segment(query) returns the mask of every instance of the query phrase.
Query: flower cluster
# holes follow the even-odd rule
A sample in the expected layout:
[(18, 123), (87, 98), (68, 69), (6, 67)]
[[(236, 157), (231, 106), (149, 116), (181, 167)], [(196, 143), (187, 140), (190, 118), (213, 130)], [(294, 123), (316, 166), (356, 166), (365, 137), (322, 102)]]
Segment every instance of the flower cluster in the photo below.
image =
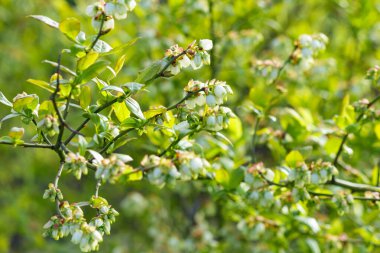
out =
[(310, 58), (317, 55), (321, 52), (325, 50), (328, 40), (327, 36), (321, 33), (320, 34), (310, 35), (308, 35), (304, 34), (300, 36), (298, 40), (301, 51), (302, 57), (306, 58)]
[(75, 233), (81, 226), (85, 221), (83, 212), (80, 207), (75, 205), (70, 205), (66, 200), (61, 204), (60, 211), (62, 216), (55, 215), (51, 217), (49, 221), (44, 225), (44, 231), (43, 236), (49, 236), (56, 240), (67, 236), (71, 234), (74, 235)]
[(178, 167), (181, 174), (181, 179), (184, 180), (189, 180), (198, 178), (200, 176), (206, 176), (208, 171), (207, 169), (211, 167), (211, 166), (207, 160), (196, 155), (194, 152), (190, 151), (182, 151), (178, 150), (176, 154), (176, 162), (178, 163)]
[(92, 17), (92, 25), (97, 31), (101, 29), (102, 34), (106, 34), (114, 28), (114, 19), (123, 19), (127, 18), (127, 13), (133, 10), (136, 6), (136, 0), (114, 0), (112, 1), (108, 1), (106, 2), (102, 1), (92, 4), (87, 7), (86, 12), (88, 16)]
[(88, 171), (86, 163), (86, 159), (82, 156), (80, 154), (68, 153), (65, 159), (64, 170), (65, 168), (68, 172), (72, 172), (77, 179), (80, 180), (82, 175), (82, 174), (87, 175)]
[(257, 60), (254, 64), (256, 70), (261, 76), (266, 77), (272, 80), (275, 79), (278, 74), (279, 70), (279, 69), (281, 66), (280, 62), (276, 60)]
[(313, 184), (323, 184), (331, 180), (333, 176), (338, 174), (338, 170), (331, 163), (327, 162), (318, 162), (310, 164), (310, 168), (311, 172), (310, 181)]
[(176, 45), (171, 46), (165, 53), (166, 59), (170, 61), (170, 60), (174, 59), (170, 66), (164, 71), (163, 75), (167, 77), (173, 76), (178, 74), (182, 68), (186, 68), (190, 66), (194, 69), (198, 69), (204, 65), (210, 65), (210, 56), (207, 51), (211, 50), (213, 47), (213, 42), (208, 39), (201, 39), (197, 45), (194, 41), (186, 50)]
[(133, 170), (131, 166), (124, 164), (133, 160), (130, 156), (118, 154), (113, 154), (108, 158), (104, 158), (97, 162), (98, 167), (96, 171), (95, 176), (97, 179), (101, 179), (104, 183), (105, 182), (107, 181), (111, 183), (115, 183), (120, 177), (122, 175), (126, 172)]
[(354, 202), (354, 199), (352, 195), (351, 194), (347, 194), (343, 192), (338, 192), (337, 195), (336, 193), (332, 199), (332, 202), (336, 205), (338, 212), (339, 215), (342, 215), (350, 210), (350, 206), (352, 206)]
[(172, 161), (172, 160), (161, 157), (154, 155), (146, 155), (141, 162), (141, 165), (145, 168), (150, 170), (150, 171), (147, 176), (148, 180), (153, 184), (158, 185), (156, 186), (162, 187), (164, 186), (166, 182), (170, 182), (176, 180), (174, 179), (178, 179), (181, 175)]
[(37, 127), (41, 128), (51, 137), (59, 133), (59, 123), (57, 118), (51, 115), (47, 115), (39, 122), (38, 123)]
[(60, 206), (60, 212), (62, 216), (53, 216), (44, 226), (44, 236), (49, 236), (56, 240), (60, 238), (72, 235), (71, 241), (75, 244), (79, 244), (81, 251), (86, 252), (94, 251), (99, 249), (99, 243), (103, 241), (103, 235), (105, 234), (110, 235), (111, 224), (115, 222), (115, 217), (119, 214), (116, 210), (112, 208), (104, 198), (98, 197), (92, 197), (90, 204), (91, 207), (97, 209), (98, 215), (92, 219), (89, 223), (86, 222), (83, 211), (78, 205), (74, 204), (70, 205), (66, 200)]
[(367, 71), (366, 78), (366, 79), (371, 80), (372, 80), (374, 84), (378, 85), (380, 82), (380, 66), (376, 66), (378, 65), (375, 66)]
[(186, 108), (191, 112), (186, 118), (174, 127), (174, 130), (181, 132), (186, 132), (194, 125), (198, 125), (202, 119), (204, 128), (213, 131), (219, 131), (228, 126), (229, 119), (234, 116), (233, 112), (229, 108), (221, 106), (227, 99), (228, 94), (232, 94), (232, 91), (229, 85), (224, 82), (213, 79), (204, 83), (197, 81), (191, 80), (184, 89), (189, 94), (194, 94), (193, 96), (185, 101)]
[(48, 199), (52, 202), (55, 202), (56, 199), (61, 200), (63, 199), (63, 196), (61, 190), (55, 187), (54, 184), (50, 183), (48, 186), (48, 189), (45, 190), (43, 197), (43, 199)]
[(111, 224), (115, 223), (116, 218), (119, 214), (117, 211), (108, 204), (107, 200), (101, 197), (97, 197), (93, 196), (90, 202), (91, 206), (98, 209), (98, 215), (91, 220), (89, 224), (95, 226), (97, 230), (101, 232), (101, 234), (104, 234), (109, 235), (111, 231)]

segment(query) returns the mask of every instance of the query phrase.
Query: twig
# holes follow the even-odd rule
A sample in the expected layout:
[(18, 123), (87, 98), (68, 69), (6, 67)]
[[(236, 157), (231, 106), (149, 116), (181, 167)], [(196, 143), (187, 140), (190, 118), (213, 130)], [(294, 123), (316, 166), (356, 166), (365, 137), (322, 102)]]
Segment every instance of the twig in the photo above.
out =
[[(77, 134), (78, 133), (83, 129), (90, 120), (88, 117), (87, 119), (83, 121), (81, 125), (75, 130), (77, 132), (72, 132), (70, 136), (64, 141), (64, 144), (67, 145)], [(108, 102), (103, 105), (99, 106), (94, 112), (94, 113), (98, 113), (103, 110), (110, 106), (118, 101), (119, 101), (120, 97), (118, 97)]]
[[(63, 170), (64, 165), (64, 161), (61, 161), (60, 164), (59, 169), (56, 175), (54, 182), (54, 186), (57, 190), (58, 188), (59, 180)], [(59, 215), (64, 218), (64, 217), (61, 211), (60, 210), (60, 202), (57, 196), (56, 197), (55, 201), (56, 205), (56, 210)]]
[(54, 145), (45, 144), (31, 143), (24, 143), (18, 144), (7, 142), (0, 141), (0, 144), (6, 145), (19, 146), (27, 148), (37, 148), (50, 149), (54, 150)]
[[(43, 139), (47, 144), (52, 145), (52, 144), (45, 134), (41, 129), (40, 132), (40, 133)], [(32, 119), (33, 124), (37, 127), (38, 124), (37, 123), (35, 119)], [(38, 131), (38, 128), (37, 129)]]
[[(343, 150), (344, 145), (346, 142), (350, 133), (347, 133), (344, 135), (338, 150), (335, 156), (333, 163), (334, 166), (337, 166), (338, 164), (338, 160)], [(367, 109), (368, 109), (380, 99), (380, 95), (376, 97), (367, 105)], [(366, 112), (362, 112), (357, 118), (355, 123), (357, 123), (364, 117), (365, 113)]]
[(94, 47), (100, 38), (103, 34), (103, 32), (102, 31), (105, 19), (106, 18), (104, 13), (102, 13), (100, 19), (101, 17), (101, 21), (98, 33), (96, 37), (88, 49), (84, 50), (87, 52), (85, 53), (89, 53)]

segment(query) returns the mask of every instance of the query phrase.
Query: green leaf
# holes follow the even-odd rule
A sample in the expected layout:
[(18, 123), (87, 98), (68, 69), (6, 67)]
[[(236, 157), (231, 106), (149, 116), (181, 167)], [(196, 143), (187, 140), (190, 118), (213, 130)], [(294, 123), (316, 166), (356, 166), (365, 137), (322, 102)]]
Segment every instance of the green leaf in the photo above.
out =
[(122, 122), (121, 127), (126, 128), (136, 128), (140, 127), (142, 123), (141, 120), (140, 120), (136, 118), (130, 117), (128, 118)]
[(25, 110), (29, 110), (34, 111), (38, 105), (39, 101), (39, 100), (38, 96), (34, 94), (29, 94), (31, 95), (26, 95), (23, 97), (16, 99), (13, 104), (13, 108), (16, 112), (20, 112), (21, 113)]
[(222, 169), (218, 169), (220, 170), (216, 170), (215, 174), (215, 178), (216, 182), (217, 182), (222, 185), (224, 186), (228, 186), (230, 179), (229, 173), (226, 170)]
[(16, 141), (11, 137), (9, 136), (4, 136), (0, 137), (0, 143), (7, 143), (12, 144)]
[(230, 174), (229, 189), (234, 189), (238, 187), (243, 180), (244, 178), (244, 171), (242, 169), (238, 168), (233, 170), (232, 171)]
[(126, 50), (136, 42), (139, 38), (135, 38), (123, 45), (115, 48), (111, 50), (106, 52), (102, 52), (101, 54), (102, 56), (116, 54), (125, 54)]
[(117, 61), (114, 68), (115, 73), (118, 74), (122, 68), (124, 64), (126, 59), (126, 55), (122, 55)]
[(1, 91), (0, 93), (0, 103), (1, 103), (7, 106), (12, 107), (13, 105), (4, 95)]
[(321, 251), (318, 243), (315, 239), (309, 238), (308, 239), (307, 237), (306, 242), (312, 253), (321, 253)]
[(130, 97), (129, 97), (124, 100), (127, 107), (131, 113), (140, 119), (146, 120), (145, 119), (144, 114), (142, 112), (140, 106), (137, 101)]
[(115, 115), (120, 122), (122, 122), (128, 118), (129, 116), (130, 118), (130, 112), (127, 107), (125, 103), (116, 103), (114, 104), (113, 105), (113, 110), (115, 114)]
[(376, 135), (377, 139), (379, 139), (380, 141), (380, 123), (376, 123), (375, 128), (374, 126), (374, 131)]
[(307, 217), (305, 217), (299, 216), (295, 219), (309, 227), (312, 232), (314, 233), (318, 233), (320, 231), (320, 227), (318, 223), (315, 218)]
[(135, 81), (135, 82), (142, 83), (146, 83), (153, 80), (157, 75), (158, 74), (164, 69), (167, 64), (169, 60), (165, 58), (165, 59), (157, 61), (145, 69), (141, 71)]
[(53, 28), (59, 29), (59, 23), (53, 20), (48, 17), (41, 15), (29, 15), (28, 17), (38, 20), (44, 23)]
[(125, 94), (124, 90), (122, 88), (115, 86), (110, 85), (105, 87), (100, 91), (107, 91), (111, 92), (114, 91), (116, 96), (119, 95), (120, 92), (123, 96)]
[(109, 44), (102, 40), (98, 40), (94, 46), (93, 49), (94, 51), (100, 53), (102, 56), (105, 55), (112, 50), (112, 48)]
[(84, 109), (88, 107), (91, 103), (91, 90), (89, 86), (84, 86), (81, 88), (81, 92), (79, 96), (79, 102), (80, 106)]
[(9, 114), (4, 117), (0, 120), (0, 129), (1, 127), (3, 122), (7, 120), (15, 117), (20, 116), (20, 114), (16, 113), (13, 113)]
[(88, 145), (88, 143), (84, 137), (80, 135), (78, 135), (78, 145), (79, 153), (83, 156), (84, 156)]
[(98, 61), (82, 72), (77, 78), (76, 82), (77, 84), (81, 84), (86, 83), (98, 75), (105, 70), (109, 63), (110, 62), (104, 61)]
[(299, 164), (304, 162), (304, 159), (302, 155), (299, 151), (295, 151), (293, 150), (287, 155), (285, 161), (286, 159), (286, 164), (291, 168), (295, 168), (295, 167), (299, 166)]
[[(77, 76), (77, 74), (73, 71), (67, 67), (63, 65), (60, 65), (60, 69), (65, 72), (70, 74), (74, 76)], [(58, 65), (58, 63), (48, 60), (44, 60), (43, 62), (42, 60), (42, 63), (46, 63), (51, 65), (55, 67), (59, 66)]]
[(144, 112), (144, 115), (146, 119), (149, 119), (155, 116), (166, 112), (167, 111), (166, 107), (160, 106), (162, 107), (151, 109), (150, 109)]
[(379, 167), (376, 165), (375, 165), (372, 171), (372, 185), (378, 185), (380, 179), (379, 176)]
[(42, 102), (39, 108), (39, 115), (47, 115), (55, 113), (54, 107), (52, 101), (50, 100), (46, 100)]
[(78, 19), (71, 17), (69, 18), (67, 18), (60, 23), (59, 26), (59, 30), (71, 40), (75, 42), (76, 42), (76, 36), (79, 34), (80, 30), (80, 22)]
[(122, 85), (121, 86), (121, 87), (125, 87), (133, 94), (140, 90), (141, 88), (145, 86), (145, 85), (140, 83), (134, 82), (129, 82), (127, 83), (126, 83)]
[(79, 71), (82, 71), (86, 69), (96, 62), (97, 58), (98, 60), (99, 54), (97, 52), (91, 51), (86, 55), (78, 60), (78, 64), (77, 66)]
[(50, 85), (50, 84), (44, 81), (40, 80), (32, 79), (28, 79), (27, 82), (28, 82), (35, 85), (48, 91), (52, 93), (54, 92), (54, 90)]
[(231, 146), (233, 146), (232, 142), (224, 135), (223, 134), (219, 132), (215, 132), (214, 135), (219, 139), (223, 141)]

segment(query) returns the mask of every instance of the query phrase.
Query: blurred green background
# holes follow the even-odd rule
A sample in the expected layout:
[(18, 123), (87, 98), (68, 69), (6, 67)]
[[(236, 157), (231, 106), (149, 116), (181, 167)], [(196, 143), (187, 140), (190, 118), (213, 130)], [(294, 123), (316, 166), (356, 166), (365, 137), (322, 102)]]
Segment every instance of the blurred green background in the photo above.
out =
[[(211, 77), (226, 81), (234, 90), (234, 98), (228, 102), (242, 122), (242, 133), (228, 133), (235, 145), (234, 155), (230, 149), (225, 155), (236, 161), (243, 158), (249, 150), (248, 142), (252, 133), (254, 117), (244, 109), (244, 105), (253, 103), (263, 107), (277, 92), (275, 88), (267, 85), (268, 79), (259, 75), (254, 66), (256, 59), (277, 59), (281, 62), (291, 53), (294, 41), (301, 34), (325, 33), (331, 39), (326, 51), (310, 70), (302, 71), (295, 67), (287, 69), (280, 83), (286, 84), (287, 96), (281, 102), (295, 108), (304, 108), (314, 125), (331, 118), (340, 111), (340, 104), (345, 94), (351, 94), (351, 101), (377, 93), (364, 78), (366, 70), (377, 63), (380, 56), (380, 1), (310, 0), (205, 1), (201, 0), (141, 0), (134, 12), (130, 13), (126, 20), (118, 21), (114, 30), (103, 39), (113, 46), (121, 45), (136, 37), (140, 37), (137, 43), (128, 51), (126, 64), (116, 84), (134, 80), (138, 71), (164, 55), (165, 49), (176, 43), (184, 47), (196, 39), (209, 38), (214, 40), (213, 66), (196, 71), (188, 70), (171, 79), (157, 81), (149, 87), (150, 92), (142, 94), (139, 98), (144, 109), (151, 105), (170, 105), (182, 96), (182, 88), (191, 78), (205, 80)], [(180, 183), (174, 188), (167, 187), (160, 191), (145, 181), (126, 185), (108, 185), (102, 188), (102, 193), (121, 214), (112, 229), (112, 233), (101, 246), (100, 252), (252, 252), (252, 245), (239, 241), (239, 235), (233, 234), (235, 223), (224, 224), (224, 231), (217, 230), (221, 223), (227, 223), (229, 212), (220, 209), (221, 203), (209, 195), (202, 182)], [(44, 59), (55, 61), (60, 50), (69, 46), (70, 42), (56, 31), (26, 16), (33, 14), (45, 15), (59, 21), (72, 15), (81, 20), (85, 31), (92, 31), (89, 18), (84, 15), (85, 7), (92, 1), (66, 0), (0, 0), (0, 90), (10, 99), (22, 91), (39, 94), (41, 98), (48, 98), (48, 93), (29, 84), (25, 80), (29, 78), (48, 80), (54, 70), (51, 66), (41, 63)], [(78, 247), (65, 240), (57, 242), (42, 237), (42, 226), (54, 212), (54, 206), (41, 198), (48, 183), (53, 180), (58, 166), (56, 154), (50, 152), (0, 146), (0, 252), (79, 252)], [(351, 141), (357, 151), (349, 161), (354, 168), (366, 168), (358, 172), (367, 176), (377, 161), (380, 143), (370, 125), (362, 136)], [(61, 181), (62, 190), (69, 199), (76, 201), (87, 199), (92, 193), (96, 182), (90, 175), (79, 182), (70, 175), (64, 174)], [(284, 154), (267, 144), (264, 136), (259, 142), (258, 153), (275, 164), (283, 159)], [(138, 161), (142, 154), (151, 151), (150, 142), (143, 140), (132, 144), (124, 150)], [(22, 126), (17, 120), (4, 122), (0, 134), (5, 136), (11, 126)], [(283, 148), (287, 150), (306, 141), (306, 136), (299, 135), (298, 139)], [(224, 238), (218, 250), (211, 245), (218, 243), (218, 237)], [(8, 113), (7, 108), (0, 107), (0, 118)], [(320, 155), (322, 151), (318, 150), (309, 154), (311, 158)], [(330, 153), (323, 151), (325, 158), (331, 160)], [(64, 59), (64, 64), (70, 65), (69, 59)], [(76, 126), (81, 122), (72, 122)]]

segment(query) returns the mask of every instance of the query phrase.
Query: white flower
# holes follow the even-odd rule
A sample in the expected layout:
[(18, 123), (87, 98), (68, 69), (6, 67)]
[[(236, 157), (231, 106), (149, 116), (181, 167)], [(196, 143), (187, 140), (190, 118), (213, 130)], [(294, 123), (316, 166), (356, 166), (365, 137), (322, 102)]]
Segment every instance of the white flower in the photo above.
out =
[(109, 208), (106, 206), (102, 206), (99, 210), (100, 212), (104, 214), (108, 214)]
[(195, 70), (200, 68), (200, 66), (201, 68), (203, 64), (202, 62), (202, 58), (200, 54), (201, 53), (197, 53), (194, 57), (193, 61), (191, 63), (193, 69)]
[(199, 41), (199, 47), (202, 48), (202, 49), (207, 51), (212, 49), (213, 48), (213, 44), (212, 40), (208, 39), (203, 39)]
[(207, 95), (206, 98), (206, 102), (208, 106), (212, 107), (216, 106), (217, 103), (214, 95)]
[(190, 164), (191, 170), (195, 173), (199, 173), (203, 166), (202, 159), (198, 157), (196, 157), (190, 160)]
[(203, 106), (206, 102), (206, 96), (202, 94), (200, 94), (194, 98), (195, 103), (199, 106)]
[(54, 225), (54, 223), (50, 220), (42, 227), (45, 229), (47, 229)]
[(301, 51), (303, 57), (308, 58), (312, 57), (313, 53), (312, 49), (308, 48), (302, 48)]
[(136, 6), (137, 5), (135, 0), (127, 0), (126, 4), (129, 11), (132, 11)]
[(104, 10), (106, 15), (109, 16), (114, 15), (115, 10), (116, 8), (115, 4), (109, 2), (107, 3), (106, 4)]
[(187, 57), (189, 56), (184, 55), (178, 62), (179, 64), (182, 68), (186, 68), (190, 66), (191, 64), (191, 60)]
[(299, 39), (300, 45), (303, 47), (307, 47), (311, 44), (312, 40), (312, 37), (309, 35), (304, 34), (300, 36)]
[(199, 53), (201, 54), (202, 62), (206, 65), (210, 65), (211, 61), (210, 56), (207, 52), (202, 52), (204, 53)]
[(102, 236), (99, 231), (96, 230), (92, 232), (92, 238), (97, 241), (100, 242), (103, 240)]
[(168, 72), (173, 76), (177, 75), (180, 71), (180, 66), (179, 64), (175, 65), (175, 66), (171, 64), (167, 69), (167, 73)]
[(175, 127), (173, 127), (175, 131), (177, 131), (181, 133), (188, 131), (190, 127), (189, 123), (187, 121), (183, 121), (175, 125), (173, 126)]
[(72, 237), (71, 242), (75, 244), (78, 244), (81, 240), (83, 233), (83, 231), (81, 230), (76, 230)]
[(213, 115), (212, 115), (208, 117), (207, 120), (207, 126), (212, 127), (214, 127), (216, 124), (216, 117)]
[(196, 100), (194, 99), (189, 99), (185, 101), (185, 103), (188, 109), (194, 109), (196, 105)]
[(227, 93), (226, 89), (221, 85), (217, 85), (214, 89), (214, 94), (218, 97), (222, 97), (224, 98)]

